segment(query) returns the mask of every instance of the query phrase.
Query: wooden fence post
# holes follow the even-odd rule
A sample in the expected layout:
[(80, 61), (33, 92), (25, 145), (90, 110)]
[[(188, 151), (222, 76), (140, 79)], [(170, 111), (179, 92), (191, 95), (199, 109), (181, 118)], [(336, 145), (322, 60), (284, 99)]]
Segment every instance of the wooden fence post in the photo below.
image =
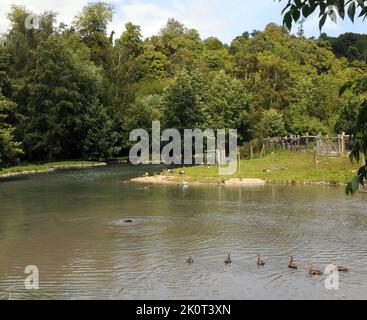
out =
[(262, 158), (265, 152), (265, 144), (263, 144), (262, 149), (260, 156), (260, 158)]
[(306, 146), (308, 152), (309, 149), (309, 133), (306, 133)]
[(253, 146), (250, 146), (250, 158), (252, 161), (253, 157)]
[(346, 141), (345, 132), (343, 132), (341, 136), (341, 151), (342, 155), (344, 155), (346, 151)]
[(237, 151), (238, 159), (237, 157), (238, 164), (238, 171), (240, 171), (241, 167), (241, 159), (240, 148), (239, 147), (237, 148), (238, 152)]
[(314, 157), (313, 155), (314, 161), (314, 168), (317, 169), (317, 164), (318, 158), (317, 149), (315, 146), (314, 151)]

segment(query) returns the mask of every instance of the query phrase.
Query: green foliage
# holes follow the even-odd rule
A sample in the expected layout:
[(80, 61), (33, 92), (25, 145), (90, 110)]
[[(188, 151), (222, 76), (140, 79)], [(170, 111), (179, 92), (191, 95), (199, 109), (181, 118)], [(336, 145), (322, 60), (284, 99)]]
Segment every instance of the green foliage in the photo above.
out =
[(322, 39), (330, 42), (333, 51), (337, 57), (345, 57), (351, 61), (358, 60), (365, 64), (367, 60), (367, 35), (364, 34), (346, 33), (336, 37), (329, 37), (325, 34), (322, 35)]
[(11, 57), (12, 71), (16, 76), (24, 76), (34, 68), (35, 68), (37, 61), (37, 52), (36, 48), (54, 32), (53, 24), (55, 24), (56, 14), (52, 12), (46, 12), (39, 16), (40, 23), (39, 30), (25, 28), (25, 19), (32, 13), (23, 6), (12, 5), (11, 10), (8, 16), (11, 26), (10, 31), (5, 35), (6, 41), (6, 53)]
[[(305, 135), (303, 134), (308, 133), (311, 135), (326, 134), (330, 133), (329, 128), (324, 124), (317, 118), (310, 116), (306, 114), (302, 114), (300, 106), (292, 106), (292, 114), (290, 118), (288, 113), (287, 116), (289, 117), (286, 122), (286, 126), (289, 132), (296, 135)], [(335, 131), (338, 132), (340, 131)]]
[(109, 57), (108, 52), (111, 45), (110, 39), (106, 35), (108, 23), (112, 21), (113, 13), (111, 6), (103, 2), (98, 2), (94, 3), (91, 3), (85, 6), (80, 14), (74, 19), (74, 26), (87, 46), (91, 49), (91, 55), (92, 59), (97, 65), (101, 65), (106, 68), (109, 62)]
[(335, 125), (335, 131), (338, 132), (344, 132), (349, 135), (353, 135), (355, 130), (355, 124), (357, 123), (358, 115), (360, 107), (360, 103), (359, 99), (353, 99), (349, 101), (349, 103), (344, 106)]
[(94, 98), (89, 106), (85, 115), (84, 116), (84, 123), (86, 134), (83, 144), (84, 152), (89, 159), (96, 160), (101, 160), (108, 159), (118, 154), (121, 148), (116, 146), (117, 140), (117, 135), (113, 129), (113, 121), (109, 116), (105, 107), (99, 102), (97, 98)]
[(185, 70), (178, 75), (168, 87), (164, 93), (162, 99), (162, 106), (165, 122), (165, 127), (170, 128), (175, 128), (183, 132), (184, 129), (201, 127), (203, 122), (203, 114), (200, 96), (200, 90), (203, 86), (200, 79), (196, 75), (191, 75)]
[(210, 37), (206, 39), (203, 42), (205, 49), (210, 50), (220, 50), (225, 48), (225, 47), (221, 41), (218, 38), (214, 37)]
[(81, 118), (86, 105), (97, 91), (97, 82), (89, 72), (85, 70), (74, 61), (58, 38), (50, 37), (38, 52), (38, 62), (37, 69), (33, 70), (23, 89), (26, 96), (25, 117), (21, 120), (20, 131), (23, 137), (23, 142), (26, 153), (29, 158), (34, 160), (67, 158), (80, 157), (81, 141), (83, 134), (83, 126)]
[[(317, 8), (320, 11), (319, 18), (320, 31), (329, 16), (334, 22), (337, 16), (343, 19), (347, 15), (352, 22), (358, 17), (364, 20), (367, 16), (367, 2), (363, 0), (352, 1), (350, 0), (308, 0), (304, 1), (298, 0), (289, 0), (283, 11), (284, 15), (284, 23), (290, 31), (292, 27), (293, 22), (297, 22), (302, 15), (305, 18), (309, 17)], [(359, 162), (363, 153), (366, 164), (360, 168), (357, 176), (349, 183), (346, 189), (346, 194), (353, 194), (357, 192), (360, 185), (364, 186), (365, 180), (367, 180), (367, 101), (365, 96), (357, 115), (347, 107), (344, 107), (337, 123), (337, 127), (345, 127), (349, 130), (353, 130), (355, 143), (355, 147), (350, 156), (350, 160)], [(359, 36), (349, 33), (340, 36), (338, 39), (332, 38), (328, 38), (324, 33), (321, 37), (323, 41), (330, 41), (335, 52), (340, 56), (344, 56), (352, 60), (362, 60), (365, 68), (365, 53), (367, 45), (366, 38), (362, 35)], [(351, 87), (356, 95), (361, 93), (365, 94), (367, 90), (367, 77), (364, 77), (359, 80), (349, 80), (341, 87), (340, 92), (342, 94)], [(352, 126), (351, 122), (356, 118), (356, 124)]]
[[(304, 0), (306, 1), (298, 0), (286, 0), (288, 2), (283, 11), (284, 17), (284, 23), (290, 31), (293, 24), (299, 21), (301, 17), (307, 18), (318, 9), (319, 11), (319, 26), (321, 31), (328, 17), (335, 19), (334, 17), (339, 16), (342, 20), (347, 15), (350, 20), (354, 23), (355, 18), (363, 18), (363, 21), (367, 16), (367, 3), (363, 0), (352, 1), (350, 0)], [(279, 0), (280, 3), (282, 0)]]
[(89, 38), (94, 33), (99, 33), (106, 34), (107, 28), (108, 23), (112, 21), (113, 13), (112, 7), (106, 3), (100, 2), (92, 3), (85, 6), (82, 12), (75, 18), (74, 23), (76, 28), (83, 38)]
[[(1, 39), (5, 43), (0, 48), (0, 83), (2, 104), (10, 107), (1, 111), (1, 141), (9, 158), (1, 161), (11, 162), (19, 156), (24, 160), (60, 160), (68, 158), (100, 159), (126, 155), (131, 144), (128, 140), (130, 131), (139, 127), (150, 131), (152, 120), (161, 120), (166, 128), (188, 129), (201, 128), (238, 128), (240, 144), (245, 143), (257, 136), (314, 133), (330, 133), (352, 126), (354, 116), (350, 102), (360, 101), (355, 92), (339, 98), (338, 91), (344, 82), (351, 84), (364, 73), (365, 63), (355, 59), (354, 51), (338, 54), (339, 47), (324, 35), (318, 40), (292, 36), (285, 27), (271, 23), (262, 31), (245, 32), (234, 39), (229, 46), (214, 37), (202, 40), (197, 30), (188, 28), (171, 18), (157, 35), (143, 40), (139, 26), (128, 22), (118, 39), (114, 39), (115, 32), (107, 35), (107, 28), (112, 19), (113, 10), (110, 5), (100, 2), (87, 4), (70, 27), (63, 24), (55, 28), (56, 14), (47, 11), (41, 15), (40, 30), (26, 30), (23, 22), (30, 13), (24, 6), (13, 6), (9, 14), (10, 29)], [(349, 46), (358, 48), (358, 56), (364, 54), (362, 37), (346, 36)], [(337, 59), (332, 50), (342, 57)], [(21, 147), (25, 150), (23, 154), (19, 153)]]
[(15, 140), (14, 136), (15, 128), (10, 124), (8, 122), (9, 115), (13, 113), (16, 107), (15, 103), (12, 102), (5, 98), (0, 91), (0, 166), (8, 165), (12, 162), (19, 156), (22, 154), (21, 144)]
[(144, 79), (149, 80), (154, 80), (163, 79), (169, 76), (171, 64), (167, 56), (162, 52), (158, 51), (154, 51), (152, 48), (148, 47), (144, 54), (142, 56), (143, 61), (144, 65)]
[(271, 137), (277, 137), (285, 135), (286, 132), (285, 127), (285, 123), (282, 115), (279, 113), (274, 109), (270, 109), (263, 112), (262, 117), (260, 121), (256, 127), (256, 132), (258, 137), (264, 138)]
[(122, 50), (123, 55), (128, 57), (132, 56), (136, 57), (140, 55), (142, 53), (143, 49), (143, 45), (141, 31), (140, 27), (129, 22), (125, 24), (125, 29), (126, 29), (122, 34), (119, 40), (117, 41), (116, 46)]
[(208, 85), (208, 91), (206, 96), (204, 105), (205, 121), (205, 126), (214, 129), (227, 129), (236, 128), (240, 136), (240, 140), (244, 141), (248, 138), (249, 123), (250, 95), (246, 91), (244, 85), (238, 79), (234, 78), (222, 71), (219, 71)]
[(357, 94), (359, 93), (363, 95), (363, 102), (361, 103), (354, 128), (353, 136), (355, 144), (354, 148), (350, 155), (351, 161), (355, 161), (359, 163), (363, 159), (363, 166), (359, 169), (358, 174), (348, 185), (346, 191), (347, 194), (353, 194), (357, 192), (360, 185), (364, 186), (367, 179), (367, 101), (366, 97), (367, 87), (367, 77), (365, 77), (353, 82), (349, 82), (348, 85), (342, 88), (341, 93), (344, 93), (348, 86), (352, 90)]

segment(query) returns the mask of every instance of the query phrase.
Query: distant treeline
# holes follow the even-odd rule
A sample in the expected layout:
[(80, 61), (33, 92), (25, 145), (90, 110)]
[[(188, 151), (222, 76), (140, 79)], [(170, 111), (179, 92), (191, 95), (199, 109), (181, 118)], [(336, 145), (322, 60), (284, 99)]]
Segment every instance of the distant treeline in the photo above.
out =
[(62, 23), (56, 26), (56, 13), (46, 12), (41, 15), (39, 29), (27, 29), (24, 22), (31, 13), (23, 6), (13, 6), (8, 16), (11, 26), (1, 39), (0, 58), (0, 165), (7, 165), (18, 159), (30, 161), (45, 161), (67, 159), (102, 159), (125, 155), (131, 145), (128, 140), (130, 131), (137, 128), (151, 129), (152, 120), (160, 120), (164, 128), (237, 128), (241, 144), (256, 138), (295, 134), (311, 134), (341, 132), (351, 133), (358, 111), (361, 98), (351, 92), (339, 97), (339, 89), (346, 82), (357, 79), (366, 74), (366, 36), (349, 34), (334, 38), (323, 35), (318, 39), (307, 39), (302, 36), (294, 36), (281, 26), (270, 24), (262, 31), (246, 32), (236, 38), (228, 45), (213, 37), (202, 40), (197, 30), (188, 28), (171, 18), (157, 35), (143, 40), (139, 26), (127, 22), (120, 38), (106, 32), (113, 15), (113, 9), (104, 3), (94, 3), (86, 6), (69, 27)]
[(352, 61), (356, 60), (361, 61), (364, 66), (367, 61), (367, 34), (363, 34), (349, 33), (342, 34), (338, 37), (330, 37), (323, 33), (320, 36), (320, 38), (329, 42), (332, 50), (337, 57), (344, 57)]

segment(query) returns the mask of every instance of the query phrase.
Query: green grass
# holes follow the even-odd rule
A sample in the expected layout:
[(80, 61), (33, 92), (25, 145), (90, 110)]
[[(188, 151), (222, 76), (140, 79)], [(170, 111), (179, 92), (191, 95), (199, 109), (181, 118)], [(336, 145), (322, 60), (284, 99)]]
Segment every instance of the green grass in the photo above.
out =
[(60, 162), (55, 162), (39, 164), (21, 164), (13, 167), (5, 168), (0, 169), (0, 176), (3, 175), (11, 173), (27, 172), (34, 171), (45, 171), (45, 170), (61, 168), (66, 167), (75, 167), (85, 165), (91, 165), (98, 164), (98, 162), (88, 161), (64, 161)]
[(358, 164), (352, 164), (347, 156), (334, 158), (330, 157), (318, 157), (318, 163), (316, 169), (314, 165), (314, 158), (313, 153), (300, 153), (292, 151), (281, 151), (275, 153), (275, 163), (273, 166), (271, 154), (267, 155), (261, 159), (246, 160), (242, 160), (240, 169), (234, 176), (219, 176), (217, 166), (210, 167), (204, 166), (195, 166), (184, 169), (185, 175), (180, 177), (179, 172), (182, 169), (176, 169), (174, 173), (178, 180), (182, 181), (183, 176), (185, 181), (190, 182), (208, 182), (212, 183), (233, 178), (255, 178), (273, 182), (302, 182), (307, 183), (323, 182), (340, 184), (349, 182), (354, 175), (355, 177)]

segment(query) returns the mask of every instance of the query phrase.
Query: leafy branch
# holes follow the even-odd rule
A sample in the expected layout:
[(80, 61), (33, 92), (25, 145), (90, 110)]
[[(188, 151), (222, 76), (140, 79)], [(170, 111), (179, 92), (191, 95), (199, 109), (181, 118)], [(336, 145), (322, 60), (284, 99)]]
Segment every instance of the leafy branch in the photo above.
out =
[[(361, 105), (354, 131), (353, 137), (355, 145), (353, 150), (350, 155), (350, 161), (359, 163), (363, 158), (364, 164), (359, 170), (357, 174), (347, 186), (346, 191), (346, 195), (352, 195), (356, 193), (359, 189), (360, 185), (364, 186), (367, 179), (367, 99), (364, 99)], [(347, 90), (352, 90), (354, 94), (358, 95), (361, 94), (366, 94), (367, 88), (367, 76), (366, 76), (356, 81), (351, 81), (345, 84), (340, 90), (341, 95)]]
[[(307, 18), (317, 10), (315, 9), (319, 9), (319, 26), (321, 31), (328, 17), (335, 21), (337, 16), (344, 20), (347, 15), (351, 21), (354, 22), (356, 18), (363, 18), (363, 22), (367, 16), (367, 2), (364, 0), (286, 0), (287, 4), (282, 11), (284, 25), (290, 30), (292, 29), (292, 25), (298, 22), (301, 17)], [(283, 0), (279, 0), (280, 3)]]

